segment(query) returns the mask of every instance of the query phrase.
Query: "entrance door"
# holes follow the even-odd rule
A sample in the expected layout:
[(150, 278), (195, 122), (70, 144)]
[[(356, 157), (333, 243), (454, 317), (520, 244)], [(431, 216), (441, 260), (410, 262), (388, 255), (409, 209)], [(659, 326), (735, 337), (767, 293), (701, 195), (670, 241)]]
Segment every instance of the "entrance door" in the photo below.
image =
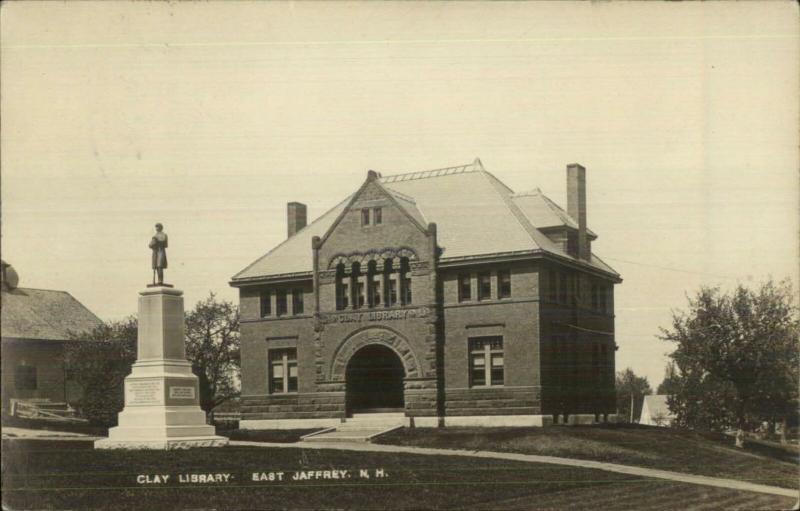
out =
[(348, 364), (346, 372), (346, 388), (347, 410), (349, 414), (369, 412), (389, 412), (402, 411), (404, 407), (404, 390), (403, 381), (405, 374), (403, 365), (400, 359), (394, 351), (385, 346), (376, 344), (363, 347), (352, 356)]

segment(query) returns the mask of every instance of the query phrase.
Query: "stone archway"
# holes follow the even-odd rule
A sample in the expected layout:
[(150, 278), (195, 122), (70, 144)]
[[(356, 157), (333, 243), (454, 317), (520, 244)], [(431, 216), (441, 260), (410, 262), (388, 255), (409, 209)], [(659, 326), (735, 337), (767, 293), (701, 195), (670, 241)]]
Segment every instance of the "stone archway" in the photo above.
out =
[(346, 370), (352, 356), (360, 349), (371, 344), (383, 345), (393, 350), (397, 355), (402, 363), (406, 378), (421, 378), (420, 364), (408, 341), (399, 333), (387, 327), (367, 327), (354, 332), (343, 341), (334, 355), (330, 368), (330, 381), (337, 381), (342, 382), (346, 380)]
[(405, 407), (404, 384), (405, 371), (401, 359), (394, 350), (383, 344), (372, 343), (364, 346), (354, 353), (350, 359), (346, 371), (346, 411), (349, 416), (355, 413), (375, 413), (398, 412), (403, 411)]

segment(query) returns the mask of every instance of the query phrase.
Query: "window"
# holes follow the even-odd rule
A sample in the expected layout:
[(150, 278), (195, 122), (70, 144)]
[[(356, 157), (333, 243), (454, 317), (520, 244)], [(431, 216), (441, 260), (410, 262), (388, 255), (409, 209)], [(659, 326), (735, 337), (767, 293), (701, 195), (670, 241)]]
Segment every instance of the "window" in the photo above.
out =
[(548, 284), (549, 300), (552, 302), (556, 302), (558, 298), (558, 284), (557, 280), (558, 274), (554, 271), (550, 271), (549, 274), (549, 286)]
[(284, 349), (280, 350), (269, 350), (270, 376), (270, 394), (282, 393), (297, 392), (298, 388), (298, 370), (296, 349)]
[(354, 288), (355, 292), (354, 301), (354, 309), (362, 308), (365, 304), (365, 286), (364, 282), (360, 280), (354, 282)]
[(381, 274), (377, 273), (377, 262), (373, 260), (368, 263), (367, 280), (367, 302), (369, 307), (373, 308), (381, 305), (381, 282), (382, 278)]
[(280, 316), (287, 314), (287, 291), (284, 289), (280, 289), (276, 291), (276, 315)]
[(469, 355), (470, 369), (470, 382), (471, 386), (498, 386), (503, 385), (504, 375), (503, 337), (486, 337), (469, 339), (470, 357)]
[(404, 305), (411, 304), (412, 297), (411, 286), (410, 266), (407, 258), (401, 258), (400, 271), (401, 295), (401, 303)]
[(509, 270), (502, 270), (498, 272), (498, 298), (502, 299), (511, 297), (511, 275)]
[(340, 263), (337, 267), (336, 274), (336, 310), (345, 310), (348, 306), (349, 289), (344, 271), (344, 265)]
[(600, 285), (599, 288), (599, 297), (598, 309), (600, 312), (607, 313), (609, 308), (608, 305), (608, 287), (605, 285)]
[(292, 306), (294, 315), (303, 314), (304, 312), (304, 295), (302, 289), (292, 289)]
[(261, 317), (266, 317), (272, 315), (271, 292), (269, 291), (265, 291), (261, 293), (260, 300), (260, 311)]
[(382, 208), (378, 207), (373, 209), (373, 213), (374, 225), (378, 225), (382, 224)]
[(379, 307), (381, 304), (381, 280), (380, 275), (371, 275), (369, 283), (369, 291), (368, 295), (369, 303), (369, 307)]
[(37, 390), (37, 370), (36, 366), (26, 365), (24, 364), (16, 366), (14, 374), (14, 385), (17, 390)]
[(558, 275), (558, 303), (567, 303), (567, 274), (561, 271)]
[(394, 263), (394, 259), (388, 259), (384, 261), (384, 305), (388, 307), (396, 305), (398, 296), (397, 281), (396, 279), (397, 275), (395, 272)]
[(361, 211), (361, 225), (364, 226), (368, 226), (370, 223), (370, 212), (368, 208), (363, 208)]
[(491, 276), (490, 272), (482, 272), (478, 274), (478, 300), (487, 300), (491, 298)]
[(349, 308), (349, 283), (344, 281), (341, 285), (341, 289), (340, 304), (339, 310), (343, 310)]
[(591, 306), (592, 310), (598, 310), (600, 301), (599, 298), (600, 291), (599, 286), (595, 283), (591, 283)]
[(460, 302), (471, 301), (471, 274), (459, 274), (458, 277), (458, 301)]
[(361, 267), (360, 263), (355, 262), (351, 268), (351, 275), (352, 305), (354, 309), (357, 309), (363, 307), (365, 303), (365, 284), (362, 278)]
[(601, 371), (601, 375), (602, 385), (606, 386), (610, 385), (609, 370), (610, 365), (608, 360), (607, 347), (605, 343), (600, 344)]
[(388, 283), (388, 304), (391, 306), (396, 305), (397, 301), (397, 279), (390, 279)]

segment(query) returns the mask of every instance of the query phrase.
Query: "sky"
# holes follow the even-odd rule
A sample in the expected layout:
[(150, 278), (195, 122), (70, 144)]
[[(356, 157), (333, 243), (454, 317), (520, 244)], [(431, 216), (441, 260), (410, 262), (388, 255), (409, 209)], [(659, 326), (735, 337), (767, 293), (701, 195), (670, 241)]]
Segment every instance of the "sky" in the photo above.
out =
[(793, 2), (628, 2), (394, 3), (118, 2), (11, 2), (0, 6), (2, 257), (19, 271), (20, 286), (67, 290), (103, 319), (115, 320), (136, 312), (137, 293), (151, 280), (149, 241), (155, 221), (162, 223), (170, 238), (168, 280), (184, 291), (187, 309), (210, 293), (236, 302), (229, 278), (286, 237), (285, 203), (303, 201), (313, 219), (356, 190), (370, 168), (386, 174), (462, 165), (480, 157), (486, 169), (517, 192), (538, 187), (559, 204), (565, 205), (565, 165), (577, 161), (587, 168), (588, 225), (599, 236), (591, 248), (625, 279), (616, 289), (617, 366), (647, 376), (653, 388), (661, 381), (670, 345), (656, 337), (700, 286), (756, 285), (770, 277), (798, 282), (798, 75), (798, 12)]

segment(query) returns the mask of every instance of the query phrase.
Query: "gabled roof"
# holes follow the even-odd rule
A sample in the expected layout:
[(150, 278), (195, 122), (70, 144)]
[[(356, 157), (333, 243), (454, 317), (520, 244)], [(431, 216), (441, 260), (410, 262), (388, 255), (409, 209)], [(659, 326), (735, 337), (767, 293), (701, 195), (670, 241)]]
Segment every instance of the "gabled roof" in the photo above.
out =
[[(542, 233), (539, 228), (565, 225), (577, 228), (577, 224), (567, 213), (540, 194), (536, 196), (515, 193), (485, 169), (477, 158), (472, 164), (380, 177), (379, 182), (411, 216), (425, 227), (429, 221), (437, 224), (438, 245), (443, 248), (441, 261), (514, 253), (526, 253), (542, 251), (578, 262)], [(352, 199), (352, 195), (233, 277), (233, 281), (307, 272), (312, 271), (311, 239), (315, 236), (323, 236), (342, 213)], [(615, 271), (593, 255), (589, 264), (596, 269), (615, 275)]]
[(60, 341), (69, 339), (68, 331), (79, 332), (92, 330), (103, 322), (70, 294), (63, 291), (23, 288), (8, 289), (3, 289), (0, 295), (2, 308), (1, 317), (2, 338), (10, 338)]

